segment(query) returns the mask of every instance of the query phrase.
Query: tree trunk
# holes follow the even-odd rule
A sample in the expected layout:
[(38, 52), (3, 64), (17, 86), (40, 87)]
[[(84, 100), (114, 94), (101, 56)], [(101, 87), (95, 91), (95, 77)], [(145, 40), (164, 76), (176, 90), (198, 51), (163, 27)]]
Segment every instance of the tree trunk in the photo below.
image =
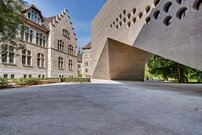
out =
[(184, 83), (183, 74), (183, 65), (179, 64), (177, 65), (178, 69), (178, 83)]

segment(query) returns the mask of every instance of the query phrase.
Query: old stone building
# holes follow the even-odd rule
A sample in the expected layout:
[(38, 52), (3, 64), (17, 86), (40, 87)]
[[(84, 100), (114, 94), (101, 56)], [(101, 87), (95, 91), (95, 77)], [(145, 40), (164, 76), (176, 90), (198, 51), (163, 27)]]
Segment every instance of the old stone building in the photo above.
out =
[(77, 71), (78, 77), (82, 77), (82, 53), (79, 51), (77, 54)]
[(82, 77), (87, 78), (91, 78), (91, 58), (92, 60), (91, 55), (91, 41), (90, 43), (86, 45), (86, 46), (82, 48)]
[(2, 51), (0, 61), (0, 76), (7, 78), (15, 78), (40, 77), (38, 78), (45, 77), (73, 77), (77, 76), (77, 42), (76, 35), (68, 14), (68, 10), (62, 11), (59, 15), (47, 18), (43, 17), (42, 13), (36, 6), (32, 4), (33, 5), (25, 5), (22, 13), (24, 16), (25, 32), (20, 35), (26, 46), (26, 50), (20, 50), (15, 53), (12, 46), (1, 47)]

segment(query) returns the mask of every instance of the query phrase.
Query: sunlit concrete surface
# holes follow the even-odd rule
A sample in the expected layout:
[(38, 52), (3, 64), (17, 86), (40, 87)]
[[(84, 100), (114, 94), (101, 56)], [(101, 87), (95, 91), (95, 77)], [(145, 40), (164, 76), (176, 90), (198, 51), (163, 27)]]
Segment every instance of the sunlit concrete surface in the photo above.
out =
[(148, 82), (109, 81), (97, 80), (93, 80), (91, 84), (60, 84), (32, 87), (7, 90), (0, 91), (0, 135), (180, 135), (202, 135), (202, 85), (188, 85), (168, 84)]

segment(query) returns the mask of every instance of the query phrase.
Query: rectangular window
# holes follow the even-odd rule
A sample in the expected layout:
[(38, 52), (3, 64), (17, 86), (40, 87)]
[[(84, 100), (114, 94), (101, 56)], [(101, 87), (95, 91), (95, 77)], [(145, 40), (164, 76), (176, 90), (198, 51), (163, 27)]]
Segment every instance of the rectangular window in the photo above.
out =
[(31, 13), (29, 11), (28, 13), (28, 17), (30, 20), (31, 17)]
[(33, 30), (30, 30), (30, 41), (32, 44), (33, 36)]
[(8, 78), (8, 74), (4, 74), (3, 76), (4, 78)]
[(27, 75), (23, 75), (24, 78), (27, 78)]
[(29, 75), (29, 78), (32, 78), (32, 75)]
[(36, 33), (36, 44), (39, 45), (39, 33)]
[(25, 34), (25, 41), (27, 41), (28, 43), (29, 39), (29, 29), (30, 28), (26, 27)]
[(43, 36), (43, 44), (44, 48), (46, 44), (46, 38), (47, 37)]
[(41, 75), (38, 75), (38, 78), (41, 78)]
[(22, 27), (21, 28), (21, 39), (24, 40), (24, 29), (26, 28)]
[(42, 46), (42, 34), (40, 32), (40, 46)]
[(15, 78), (15, 74), (11, 74), (11, 79), (14, 79)]
[(2, 62), (7, 63), (14, 64), (14, 47), (13, 46), (5, 45), (3, 46), (2, 47), (2, 55), (1, 53), (2, 57)]
[(30, 66), (31, 66), (31, 56), (27, 56), (27, 65)]

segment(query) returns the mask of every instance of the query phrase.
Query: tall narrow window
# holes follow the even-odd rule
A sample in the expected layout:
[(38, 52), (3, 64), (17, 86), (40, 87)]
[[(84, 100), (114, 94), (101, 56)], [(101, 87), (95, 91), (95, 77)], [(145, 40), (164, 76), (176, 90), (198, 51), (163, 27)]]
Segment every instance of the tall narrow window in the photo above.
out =
[(29, 29), (30, 28), (26, 27), (25, 34), (25, 41), (27, 41), (28, 43), (29, 39)]
[(46, 45), (46, 36), (43, 36), (43, 47), (47, 46)]
[(1, 52), (2, 57), (2, 61), (3, 63), (7, 63), (14, 64), (14, 47), (12, 46), (6, 45), (2, 45), (2, 54)]
[(36, 44), (39, 45), (39, 33), (36, 33)]
[(64, 59), (61, 57), (59, 57), (58, 60), (58, 68), (60, 69), (64, 69)]
[(24, 37), (25, 27), (21, 26), (21, 39), (24, 40)]
[(45, 66), (45, 61), (44, 54), (40, 53), (38, 53), (37, 56), (37, 66), (41, 68), (44, 68)]
[(69, 60), (69, 70), (72, 71), (73, 69), (73, 64), (72, 60)]
[(43, 36), (40, 32), (40, 46), (42, 46)]
[(22, 50), (22, 65), (27, 66), (31, 66), (31, 65), (32, 61), (31, 63), (32, 59), (32, 56), (30, 51), (28, 50)]
[(58, 50), (63, 52), (64, 50), (64, 42), (62, 40), (58, 40)]
[(72, 45), (68, 45), (68, 54), (74, 55), (73, 54), (73, 46)]
[(33, 30), (30, 30), (30, 41), (32, 44), (33, 36)]

